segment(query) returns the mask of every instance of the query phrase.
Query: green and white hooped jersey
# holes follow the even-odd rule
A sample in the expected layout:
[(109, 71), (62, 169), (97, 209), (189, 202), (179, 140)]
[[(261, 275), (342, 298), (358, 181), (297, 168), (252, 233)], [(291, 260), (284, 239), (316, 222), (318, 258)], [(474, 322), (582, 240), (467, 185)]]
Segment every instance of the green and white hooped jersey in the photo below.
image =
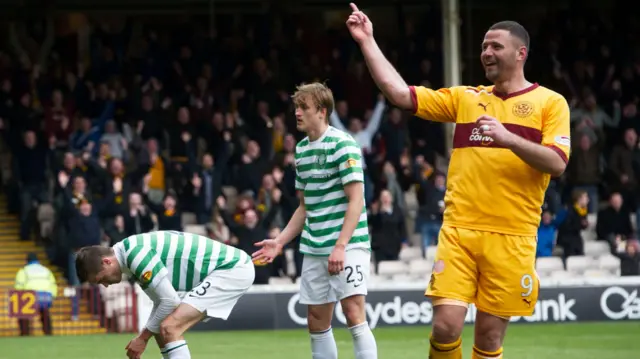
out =
[[(351, 135), (329, 126), (325, 133), (315, 141), (311, 141), (306, 137), (296, 145), (295, 156), (296, 178), (295, 184), (296, 190), (303, 191), (306, 210), (306, 218), (300, 242), (300, 251), (305, 254), (321, 256), (327, 256), (331, 254), (342, 228), (347, 207), (347, 198), (344, 191), (344, 185), (353, 182), (364, 182), (361, 149)], [(370, 242), (367, 219), (366, 208), (363, 204), (358, 224), (347, 246), (347, 250), (358, 248), (370, 249)]]
[(143, 289), (155, 287), (161, 279), (167, 276), (176, 292), (187, 292), (202, 282), (207, 275), (216, 270), (226, 270), (251, 261), (250, 257), (243, 251), (206, 237), (194, 234), (174, 231), (156, 231), (128, 237), (112, 247), (125, 272), (130, 272), (140, 284)]

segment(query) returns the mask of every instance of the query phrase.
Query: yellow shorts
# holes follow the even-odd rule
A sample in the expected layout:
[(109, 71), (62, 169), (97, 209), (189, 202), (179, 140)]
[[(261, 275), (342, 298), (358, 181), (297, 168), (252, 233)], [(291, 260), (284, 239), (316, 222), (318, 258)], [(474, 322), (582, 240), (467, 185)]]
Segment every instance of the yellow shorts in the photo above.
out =
[(536, 237), (524, 237), (451, 227), (444, 225), (440, 232), (436, 256), (431, 279), (425, 295), (437, 299), (442, 298), (475, 304), (478, 310), (501, 317), (532, 315), (539, 295), (539, 280), (535, 270)]

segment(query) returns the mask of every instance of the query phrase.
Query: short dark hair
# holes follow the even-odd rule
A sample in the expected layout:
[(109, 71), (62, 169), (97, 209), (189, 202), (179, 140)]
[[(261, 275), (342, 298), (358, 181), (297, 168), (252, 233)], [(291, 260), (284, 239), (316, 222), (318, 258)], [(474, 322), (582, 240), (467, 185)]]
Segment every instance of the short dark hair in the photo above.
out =
[(513, 36), (519, 39), (523, 43), (527, 50), (527, 55), (530, 49), (530, 37), (527, 31), (522, 25), (517, 22), (513, 21), (502, 21), (497, 23), (496, 23), (489, 28), (489, 30), (504, 30), (509, 32)]
[(95, 245), (96, 246), (82, 247), (76, 254), (76, 260), (75, 262), (77, 274), (80, 283), (85, 283), (90, 275), (94, 275), (100, 272), (102, 268), (102, 259), (105, 257), (113, 254), (113, 250), (111, 248)]

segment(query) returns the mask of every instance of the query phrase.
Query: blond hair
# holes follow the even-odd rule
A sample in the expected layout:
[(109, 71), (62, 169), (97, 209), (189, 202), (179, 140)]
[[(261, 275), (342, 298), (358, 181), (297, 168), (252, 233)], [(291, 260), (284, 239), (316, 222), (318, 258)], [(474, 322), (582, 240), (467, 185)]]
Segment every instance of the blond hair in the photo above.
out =
[(315, 83), (303, 84), (296, 87), (296, 90), (292, 96), (292, 100), (297, 107), (306, 107), (306, 102), (307, 98), (310, 99), (314, 107), (319, 111), (322, 109), (326, 109), (326, 121), (334, 110), (334, 100), (332, 91), (324, 83), (314, 82)]

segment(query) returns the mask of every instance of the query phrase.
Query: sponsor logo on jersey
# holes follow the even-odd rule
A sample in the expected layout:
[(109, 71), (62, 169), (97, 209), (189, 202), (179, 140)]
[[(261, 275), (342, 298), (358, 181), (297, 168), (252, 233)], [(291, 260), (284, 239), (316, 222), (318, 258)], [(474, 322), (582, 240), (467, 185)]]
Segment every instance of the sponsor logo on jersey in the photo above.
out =
[(152, 272), (150, 271), (148, 271), (142, 274), (141, 279), (143, 282), (148, 282), (150, 281), (152, 276)]
[(534, 110), (534, 106), (531, 102), (525, 101), (520, 101), (513, 106), (512, 111), (514, 115), (521, 118), (525, 118), (530, 116), (533, 112)]
[(357, 161), (354, 159), (350, 159), (352, 158), (348, 159), (346, 163), (346, 167), (349, 168), (353, 167), (357, 165)]
[(554, 139), (555, 143), (559, 145), (566, 146), (570, 146), (571, 144), (570, 137), (568, 136), (556, 136)]
[(469, 137), (469, 142), (473, 144), (479, 143), (484, 146), (488, 146), (492, 144), (493, 143), (493, 139), (489, 136), (483, 135), (480, 129), (476, 127), (474, 127), (471, 132), (471, 134)]

